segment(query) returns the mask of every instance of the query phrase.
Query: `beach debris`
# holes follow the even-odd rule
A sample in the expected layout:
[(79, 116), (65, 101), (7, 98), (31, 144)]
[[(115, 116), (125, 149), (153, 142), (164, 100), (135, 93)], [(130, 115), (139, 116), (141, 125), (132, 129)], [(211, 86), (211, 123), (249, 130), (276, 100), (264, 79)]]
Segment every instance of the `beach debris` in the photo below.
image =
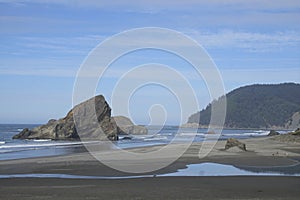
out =
[(279, 154), (278, 150), (276, 153), (272, 153), (272, 156), (278, 156)]
[(234, 138), (231, 138), (227, 139), (227, 141), (225, 145), (225, 150), (227, 150), (233, 147), (237, 147), (242, 150), (244, 151), (248, 151), (246, 150), (246, 146), (245, 143), (243, 143)]

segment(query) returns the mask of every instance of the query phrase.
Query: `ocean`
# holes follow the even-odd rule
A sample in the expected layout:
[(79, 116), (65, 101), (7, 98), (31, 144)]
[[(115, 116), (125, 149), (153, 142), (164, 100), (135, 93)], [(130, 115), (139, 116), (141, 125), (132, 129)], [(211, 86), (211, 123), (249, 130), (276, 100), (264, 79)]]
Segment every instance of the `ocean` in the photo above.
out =
[[(0, 160), (6, 160), (36, 157), (62, 155), (86, 151), (84, 145), (79, 141), (71, 141), (65, 140), (61, 141), (49, 140), (28, 140), (12, 139), (13, 136), (21, 131), (25, 128), (33, 128), (40, 125), (38, 124), (0, 124)], [(179, 128), (176, 126), (165, 126), (162, 128), (159, 126), (148, 126), (148, 135), (132, 135), (130, 139), (120, 136), (120, 140), (113, 143), (118, 147), (124, 149), (128, 148), (149, 146), (167, 144), (173, 139), (177, 133), (181, 142), (185, 142), (187, 138), (192, 136), (195, 131), (197, 132), (193, 142), (199, 142), (203, 141), (206, 133), (207, 133), (207, 129)], [(225, 140), (231, 137), (237, 138), (264, 137), (270, 132), (267, 130), (253, 130), (231, 129), (224, 129), (219, 140)], [(285, 131), (281, 131), (283, 134)]]

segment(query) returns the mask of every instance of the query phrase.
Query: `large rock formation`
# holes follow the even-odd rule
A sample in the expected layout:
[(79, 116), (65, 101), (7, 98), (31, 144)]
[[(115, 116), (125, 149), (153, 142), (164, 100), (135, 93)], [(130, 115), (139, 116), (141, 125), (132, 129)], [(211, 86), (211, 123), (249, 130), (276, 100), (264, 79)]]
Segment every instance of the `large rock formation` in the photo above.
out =
[(122, 116), (116, 116), (112, 118), (116, 123), (118, 127), (119, 127), (122, 134), (147, 134), (148, 132), (147, 128), (143, 126), (135, 125), (133, 123), (129, 118)]
[(292, 130), (293, 129), (300, 128), (300, 112), (295, 112), (288, 121), (285, 125), (285, 128), (288, 129)]
[(111, 120), (111, 109), (106, 101), (102, 95), (98, 95), (76, 106), (71, 110), (68, 113), (64, 118), (57, 120), (49, 120), (47, 124), (34, 128), (30, 130), (26, 128), (18, 134), (13, 137), (13, 139), (51, 139), (55, 140), (68, 139), (76, 139), (80, 138), (93, 139), (102, 139), (117, 140), (120, 130), (117, 126), (114, 120)]

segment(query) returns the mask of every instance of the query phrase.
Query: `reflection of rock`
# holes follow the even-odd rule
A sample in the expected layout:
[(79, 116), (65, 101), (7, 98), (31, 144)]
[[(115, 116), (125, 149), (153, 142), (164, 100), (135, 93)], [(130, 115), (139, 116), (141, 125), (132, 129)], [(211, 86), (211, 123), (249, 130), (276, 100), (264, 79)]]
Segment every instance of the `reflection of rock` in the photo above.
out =
[(271, 130), (268, 135), (269, 136), (273, 136), (281, 134), (275, 131), (276, 130)]
[[(63, 139), (78, 139), (79, 137), (75, 125), (73, 116), (75, 112), (76, 123), (80, 122), (80, 138), (92, 138), (103, 139), (118, 140), (118, 128), (115, 122), (111, 118), (111, 109), (107, 103), (102, 95), (99, 95), (75, 106), (72, 110), (70, 110), (66, 117), (58, 120), (49, 120), (47, 124), (34, 128), (30, 130), (26, 128), (18, 134), (13, 137), (15, 139), (52, 139), (56, 140)], [(96, 118), (98, 121), (98, 123), (92, 123), (94, 114), (96, 114)]]
[(236, 139), (232, 138), (229, 138), (229, 140), (228, 138), (225, 146), (225, 150), (227, 150), (233, 147), (237, 147), (242, 150), (245, 151), (246, 151), (246, 146), (245, 144), (241, 142)]
[(134, 125), (132, 121), (128, 118), (123, 116), (116, 116), (112, 118), (116, 123), (117, 125), (120, 129), (121, 133), (126, 134), (147, 134), (148, 132), (147, 128), (143, 127), (145, 126)]

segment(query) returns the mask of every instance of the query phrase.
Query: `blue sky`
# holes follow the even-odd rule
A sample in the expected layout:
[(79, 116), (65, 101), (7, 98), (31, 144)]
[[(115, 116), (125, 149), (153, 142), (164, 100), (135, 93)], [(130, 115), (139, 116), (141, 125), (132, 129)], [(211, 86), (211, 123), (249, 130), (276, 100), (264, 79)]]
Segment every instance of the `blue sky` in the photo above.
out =
[[(226, 91), (248, 84), (265, 83), (300, 82), (300, 2), (291, 0), (281, 1), (255, 0), (251, 1), (235, 0), (223, 0), (201, 1), (194, 0), (180, 1), (176, 0), (156, 1), (135, 0), (131, 1), (101, 1), (89, 0), (85, 1), (59, 0), (48, 1), (36, 0), (29, 1), (7, 0), (0, 0), (0, 89), (1, 93), (0, 104), (0, 123), (44, 123), (50, 118), (62, 118), (72, 106), (72, 98), (73, 86), (78, 69), (90, 51), (106, 38), (128, 29), (144, 27), (162, 27), (176, 30), (194, 39), (204, 47), (214, 61), (222, 75)], [(168, 64), (187, 76), (197, 93), (200, 108), (204, 107), (210, 101), (202, 81), (194, 78), (186, 64), (174, 57), (157, 52), (143, 51), (120, 60), (98, 86), (97, 92), (104, 94), (110, 103), (113, 86), (121, 72), (131, 66), (151, 62)], [(144, 124), (149, 123), (148, 109), (154, 104), (159, 103), (165, 104), (169, 118), (166, 123), (177, 123), (178, 111), (171, 106), (177, 104), (173, 97), (164, 97), (162, 88), (146, 88), (144, 92), (136, 93), (136, 99), (129, 104), (132, 109), (132, 116), (136, 122)], [(114, 115), (123, 114), (115, 111)], [(162, 116), (158, 111), (157, 116)]]

